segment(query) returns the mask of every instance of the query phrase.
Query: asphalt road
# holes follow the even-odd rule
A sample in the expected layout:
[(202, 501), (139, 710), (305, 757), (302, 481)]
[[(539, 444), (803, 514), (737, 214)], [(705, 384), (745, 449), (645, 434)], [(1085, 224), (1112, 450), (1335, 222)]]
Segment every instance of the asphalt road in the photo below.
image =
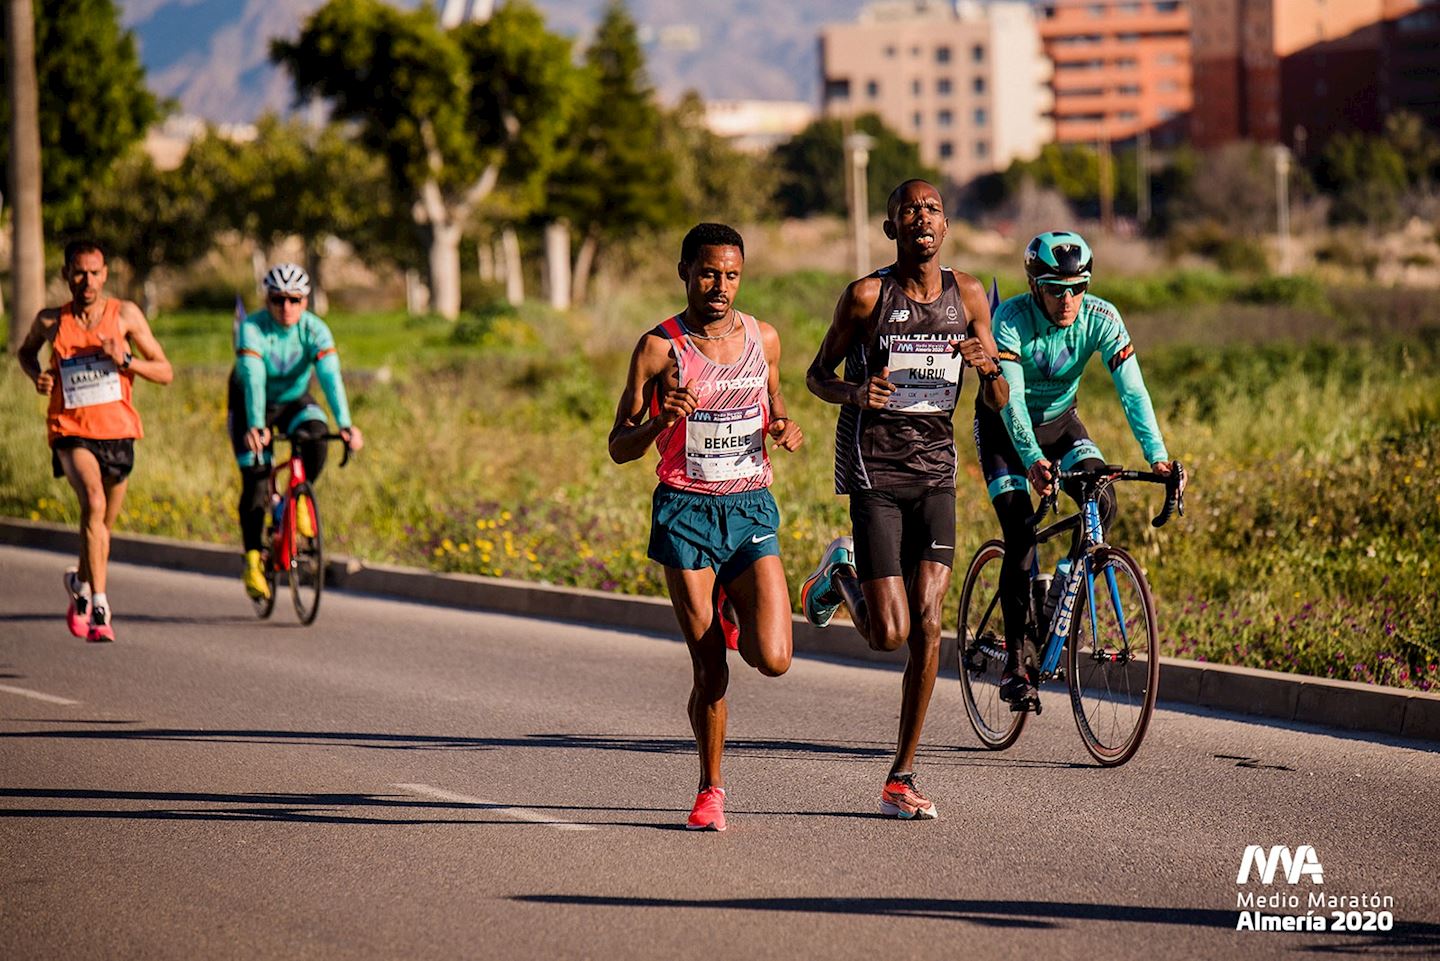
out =
[[(733, 661), (727, 781), (730, 830), (718, 835), (683, 831), (698, 769), (683, 708), (690, 680), (682, 646), (652, 636), (329, 593), (313, 628), (297, 627), (283, 597), (272, 621), (256, 622), (236, 580), (119, 565), (111, 575), (118, 644), (88, 645), (65, 631), (60, 555), (0, 547), (0, 959), (593, 958), (1250, 958), (1332, 953), (1433, 958), (1440, 949), (1440, 755), (1432, 746), (1255, 723), (1207, 712), (1159, 710), (1138, 758), (1116, 771), (1095, 768), (1079, 743), (1063, 692), (1047, 694), (1047, 710), (1008, 753), (982, 751), (965, 721), (957, 682), (941, 679), (920, 756), (920, 784), (941, 809), (937, 822), (897, 823), (879, 817), (877, 800), (892, 748), (900, 676), (894, 671), (804, 658), (782, 679), (766, 679)], [(1330, 897), (1388, 897), (1395, 928), (1365, 932), (1237, 931), (1237, 894), (1299, 899), (1262, 913), (1305, 916), (1313, 892)], [(1236, 883), (1243, 851), (1249, 845), (1313, 846), (1324, 880)]]

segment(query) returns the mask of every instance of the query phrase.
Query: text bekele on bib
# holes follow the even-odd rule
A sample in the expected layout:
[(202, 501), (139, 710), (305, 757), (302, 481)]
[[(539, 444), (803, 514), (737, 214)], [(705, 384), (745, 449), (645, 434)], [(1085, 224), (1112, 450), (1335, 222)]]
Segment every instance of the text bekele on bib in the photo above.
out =
[(939, 413), (953, 410), (956, 406), (963, 363), (954, 346), (955, 338), (949, 335), (935, 334), (895, 335), (889, 339), (888, 352), (889, 381), (897, 388), (886, 400), (885, 409), (905, 413)]
[(93, 353), (60, 359), (59, 368), (64, 405), (68, 409), (75, 409), (122, 400), (120, 373), (113, 359), (104, 353)]
[(761, 406), (757, 404), (741, 408), (712, 410), (698, 409), (690, 414), (686, 423), (686, 476), (699, 481), (722, 481), (759, 475), (764, 469), (763, 414)]

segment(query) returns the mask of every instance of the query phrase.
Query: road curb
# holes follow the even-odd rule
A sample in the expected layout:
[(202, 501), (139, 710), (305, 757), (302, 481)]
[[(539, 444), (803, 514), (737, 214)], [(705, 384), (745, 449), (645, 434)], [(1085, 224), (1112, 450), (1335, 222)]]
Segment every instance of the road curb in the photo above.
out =
[[(1440, 743), (1440, 695), (1385, 688), (1358, 683), (1162, 657), (1160, 700), (1343, 730), (1371, 732)], [(668, 600), (466, 574), (444, 574), (391, 565), (366, 564), (345, 556), (327, 562), (327, 582), (337, 589), (466, 609), (625, 628), (676, 637), (678, 633)], [(119, 562), (225, 576), (238, 575), (241, 562), (236, 548), (146, 535), (116, 533), (112, 538), (111, 558)], [(855, 633), (840, 624), (822, 631), (797, 616), (794, 620), (795, 653), (901, 666), (904, 653), (870, 651)], [(52, 523), (0, 518), (0, 544), (56, 551), (77, 551), (77, 530)], [(941, 665), (955, 664), (955, 636), (947, 635), (942, 644)]]

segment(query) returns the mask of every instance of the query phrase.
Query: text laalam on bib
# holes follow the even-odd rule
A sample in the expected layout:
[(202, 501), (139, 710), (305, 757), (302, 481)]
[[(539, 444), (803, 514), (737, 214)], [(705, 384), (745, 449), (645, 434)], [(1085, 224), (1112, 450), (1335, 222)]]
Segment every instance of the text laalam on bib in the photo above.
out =
[(103, 352), (60, 358), (59, 367), (64, 404), (67, 409), (75, 409), (122, 400), (121, 375), (113, 359)]

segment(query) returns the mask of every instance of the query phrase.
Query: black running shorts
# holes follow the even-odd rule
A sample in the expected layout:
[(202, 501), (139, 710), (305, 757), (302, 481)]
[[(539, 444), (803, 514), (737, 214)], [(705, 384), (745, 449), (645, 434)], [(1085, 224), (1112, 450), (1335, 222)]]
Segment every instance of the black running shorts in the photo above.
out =
[(861, 582), (892, 576), (911, 576), (923, 559), (953, 567), (956, 533), (955, 491), (953, 487), (920, 486), (879, 490), (863, 490), (850, 493), (850, 503), (857, 572)]

